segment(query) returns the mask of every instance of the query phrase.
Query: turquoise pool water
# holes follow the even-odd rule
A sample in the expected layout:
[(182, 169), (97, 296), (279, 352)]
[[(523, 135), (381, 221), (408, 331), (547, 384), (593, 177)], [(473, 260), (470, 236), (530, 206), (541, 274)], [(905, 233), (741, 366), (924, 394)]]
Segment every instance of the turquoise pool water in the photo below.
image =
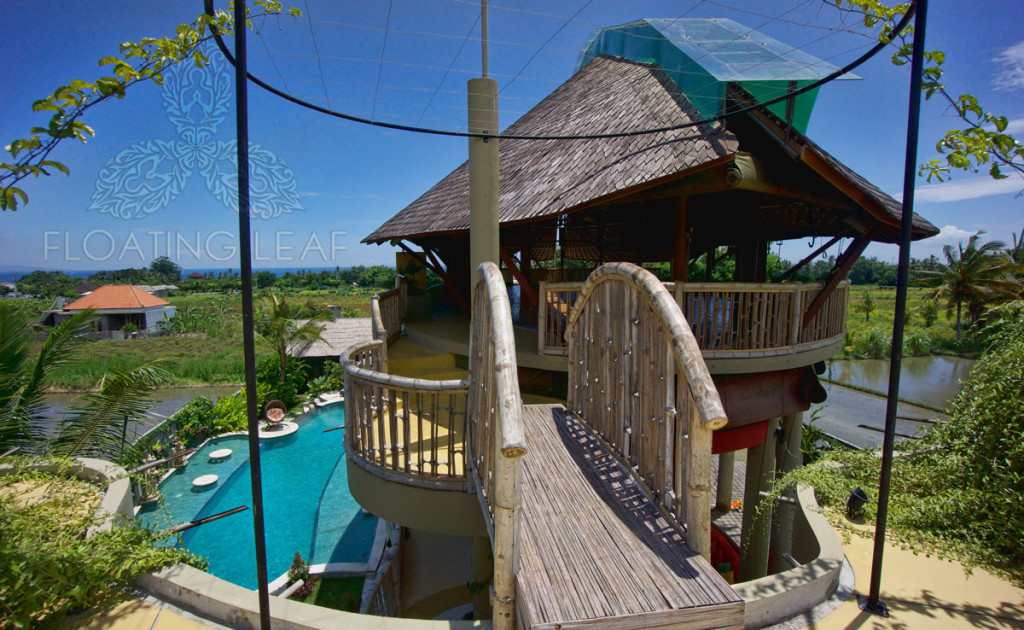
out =
[[(261, 440), (260, 446), (269, 580), (273, 580), (287, 570), (296, 552), (312, 563), (363, 562), (367, 561), (377, 522), (376, 517), (364, 514), (349, 493), (341, 430), (323, 433), (324, 429), (338, 426), (344, 423), (343, 404), (320, 408), (298, 421), (299, 430), (291, 436), (270, 440)], [(245, 436), (233, 436), (210, 442), (194, 455), (187, 466), (177, 471), (160, 485), (163, 503), (140, 512), (140, 518), (146, 523), (164, 526), (207, 516), (242, 505), (249, 506), (249, 510), (186, 531), (182, 536), (183, 543), (190, 551), (209, 559), (209, 573), (248, 588), (256, 588), (255, 555), (248, 447)], [(210, 490), (193, 490), (191, 481), (202, 474), (216, 474), (220, 479)], [(223, 448), (232, 448), (232, 456), (225, 461), (211, 462), (208, 453)]]

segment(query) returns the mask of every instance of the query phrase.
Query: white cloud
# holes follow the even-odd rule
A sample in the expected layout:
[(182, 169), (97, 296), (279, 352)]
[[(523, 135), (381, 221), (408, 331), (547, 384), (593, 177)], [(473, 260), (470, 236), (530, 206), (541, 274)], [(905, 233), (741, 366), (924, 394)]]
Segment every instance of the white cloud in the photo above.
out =
[(959, 241), (968, 239), (976, 233), (971, 231), (961, 229), (953, 225), (944, 225), (941, 229), (938, 235), (932, 238), (941, 241)]
[(994, 89), (1008, 91), (1024, 89), (1024, 40), (1001, 51), (992, 61), (998, 64), (994, 74)]
[(1024, 190), (1024, 182), (1018, 177), (1009, 177), (1005, 179), (994, 179), (986, 175), (959, 180), (953, 180), (937, 184), (920, 186), (915, 189), (915, 201), (925, 203), (931, 202), (936, 203), (960, 201), (988, 196), (1007, 194), (1015, 194)]
[(1004, 132), (1010, 134), (1015, 134), (1024, 131), (1024, 118), (1020, 118), (1016, 119), (1012, 119), (1008, 121), (1007, 127)]

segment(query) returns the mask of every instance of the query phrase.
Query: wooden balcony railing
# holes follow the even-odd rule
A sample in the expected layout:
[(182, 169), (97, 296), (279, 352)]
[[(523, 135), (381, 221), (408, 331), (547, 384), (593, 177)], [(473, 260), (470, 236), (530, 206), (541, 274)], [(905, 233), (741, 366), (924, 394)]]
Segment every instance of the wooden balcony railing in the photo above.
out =
[(350, 459), (365, 469), (387, 479), (434, 489), (466, 489), (466, 411), (468, 384), (466, 380), (435, 381), (392, 375), (381, 372), (383, 341), (375, 340), (349, 348), (342, 357), (345, 372), (346, 416), (345, 445)]
[[(675, 283), (665, 283), (666, 288), (673, 292), (705, 359), (716, 359), (770, 357), (801, 353), (841, 341), (845, 334), (845, 323), (850, 284), (844, 283), (837, 287), (806, 326), (802, 324), (807, 308), (822, 289), (820, 284)], [(584, 283), (541, 283), (538, 329), (538, 350), (540, 354), (565, 355), (568, 351), (565, 335), (570, 314)]]
[(629, 263), (611, 263), (598, 268), (588, 279), (569, 318), (569, 383), (567, 407), (587, 426), (597, 433), (647, 488), (653, 500), (687, 530), (686, 546), (710, 559), (710, 517), (711, 433), (727, 424), (725, 412), (694, 337), (671, 293), (648, 271)]

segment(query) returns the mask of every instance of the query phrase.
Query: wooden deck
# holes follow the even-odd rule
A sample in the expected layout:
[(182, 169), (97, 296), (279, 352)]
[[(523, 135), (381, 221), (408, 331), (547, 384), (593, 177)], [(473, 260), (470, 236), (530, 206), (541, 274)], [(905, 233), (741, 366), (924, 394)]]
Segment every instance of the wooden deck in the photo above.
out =
[(605, 449), (579, 421), (569, 416), (563, 406), (529, 405), (524, 407), (523, 422), (530, 453), (523, 462), (520, 566), (517, 578), (517, 625), (521, 628), (703, 628), (742, 628), (744, 611), (741, 599), (706, 561), (686, 547), (682, 537), (668, 522), (613, 455)]

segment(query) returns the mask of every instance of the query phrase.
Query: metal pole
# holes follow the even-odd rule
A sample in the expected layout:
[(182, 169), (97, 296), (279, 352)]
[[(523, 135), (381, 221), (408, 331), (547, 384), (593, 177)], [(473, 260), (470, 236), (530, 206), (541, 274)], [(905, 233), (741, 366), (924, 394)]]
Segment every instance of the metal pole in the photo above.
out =
[(489, 69), (488, 54), (488, 23), (487, 0), (481, 0), (481, 43), (482, 49), (481, 53), (482, 69), (482, 77), (487, 78)]
[(922, 84), (923, 59), (926, 27), (927, 0), (916, 0), (913, 6), (915, 14), (907, 136), (897, 284), (885, 426), (882, 467), (879, 486), (875, 535), (869, 596), (866, 600), (861, 597), (860, 606), (865, 611), (889, 617), (887, 606), (879, 598), (893, 457), (893, 451), (905, 322), (912, 220), (917, 167), (917, 152)]
[(250, 242), (249, 170), (248, 149), (246, 23), (246, 3), (242, 0), (236, 0), (234, 8), (236, 116), (238, 183), (239, 248), (242, 288), (243, 341), (251, 482), (260, 625), (262, 630), (271, 629), (264, 521), (259, 443), (259, 428), (256, 390), (251, 254)]

